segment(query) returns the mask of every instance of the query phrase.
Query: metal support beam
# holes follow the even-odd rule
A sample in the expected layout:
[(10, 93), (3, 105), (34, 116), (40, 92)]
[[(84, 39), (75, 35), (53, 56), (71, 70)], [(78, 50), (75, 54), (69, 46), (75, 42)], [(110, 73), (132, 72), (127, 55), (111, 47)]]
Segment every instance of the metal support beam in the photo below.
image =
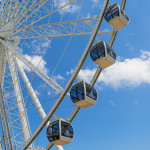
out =
[(7, 115), (5, 107), (5, 103), (4, 102), (2, 90), (1, 85), (0, 87), (0, 116), (2, 131), (3, 135), (4, 145), (6, 150), (13, 150), (11, 138), (9, 127), (8, 122)]
[(11, 75), (14, 88), (16, 99), (16, 101), (18, 109), (20, 120), (22, 130), (23, 134), (24, 142), (26, 142), (29, 138), (30, 136), (29, 131), (29, 127), (27, 121), (27, 114), (26, 109), (24, 105), (24, 102), (22, 98), (22, 94), (20, 88), (20, 82), (19, 82), (17, 73), (15, 63), (15, 58), (12, 52), (8, 50), (7, 51), (7, 58), (9, 65)]
[(98, 67), (98, 68), (95, 73), (90, 83), (93, 87), (94, 86), (102, 70), (102, 68)]
[(3, 94), (3, 85), (5, 72), (6, 62), (6, 52), (4, 46), (3, 47), (1, 43), (0, 45), (0, 107), (1, 105), (0, 110), (0, 115), (1, 125), (3, 136), (4, 143), (5, 149), (9, 149), (11, 150), (13, 149), (12, 146), (11, 136), (9, 128), (8, 120), (6, 111), (4, 99)]
[(4, 46), (2, 46), (1, 42), (0, 45), (0, 76), (1, 88), (3, 88), (4, 77), (5, 73), (6, 64), (7, 60), (6, 55), (6, 51)]
[[(27, 27), (16, 29), (12, 29), (4, 31), (1, 31), (1, 34), (4, 35), (8, 35), (8, 33), (11, 33), (8, 38), (11, 39), (31, 39), (38, 38), (55, 37), (73, 36), (84, 35), (91, 35), (94, 27), (94, 23), (93, 25), (92, 21), (97, 21), (97, 17), (92, 18), (82, 19), (68, 21), (55, 23), (48, 24), (35, 26), (31, 27)], [(112, 31), (99, 31), (98, 34), (112, 34)]]
[[(16, 58), (15, 62), (19, 72), (24, 82), (26, 87), (27, 87), (29, 93), (33, 101), (40, 116), (42, 120), (45, 118), (46, 114), (43, 109), (42, 106), (39, 101), (37, 96), (36, 96), (35, 92), (32, 87), (23, 69), (20, 65), (17, 59)], [(47, 125), (48, 127), (48, 124)]]

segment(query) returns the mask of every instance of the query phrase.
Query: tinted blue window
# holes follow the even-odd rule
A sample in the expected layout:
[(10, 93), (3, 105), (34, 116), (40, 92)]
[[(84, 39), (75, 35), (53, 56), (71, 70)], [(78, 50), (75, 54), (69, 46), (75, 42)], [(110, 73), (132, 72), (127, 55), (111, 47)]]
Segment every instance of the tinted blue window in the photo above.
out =
[(129, 17), (127, 16), (123, 10), (121, 10), (121, 13), (127, 21), (129, 21)]
[(82, 81), (81, 83), (77, 83), (77, 84), (73, 86), (70, 92), (70, 95), (71, 99), (73, 102), (74, 103), (84, 99), (84, 86)]
[(111, 56), (112, 58), (116, 60), (116, 54), (110, 46), (106, 44), (107, 50), (107, 54)]
[(94, 100), (98, 99), (97, 98), (97, 93), (95, 89), (90, 85), (86, 83), (86, 95)]
[(54, 141), (59, 139), (59, 121), (56, 121), (52, 123), (51, 122), (47, 129), (47, 137), (50, 142)]
[(105, 48), (103, 43), (101, 43), (103, 42), (99, 43), (92, 47), (91, 51), (90, 52), (91, 59), (94, 61), (102, 57), (105, 57)]
[(109, 21), (117, 16), (119, 16), (119, 8), (117, 4), (113, 4), (115, 5), (110, 6), (106, 11), (104, 16), (107, 22), (109, 22)]
[(62, 121), (61, 122), (61, 135), (69, 138), (73, 138), (74, 132), (72, 127), (69, 123)]

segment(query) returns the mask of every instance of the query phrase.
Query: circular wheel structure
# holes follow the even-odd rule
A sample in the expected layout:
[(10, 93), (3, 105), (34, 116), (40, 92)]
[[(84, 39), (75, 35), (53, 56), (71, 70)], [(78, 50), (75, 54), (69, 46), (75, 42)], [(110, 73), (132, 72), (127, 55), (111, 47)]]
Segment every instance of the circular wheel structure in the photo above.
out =
[[(99, 36), (108, 35), (109, 45), (112, 47), (118, 32), (111, 28), (111, 31), (107, 31), (100, 29), (105, 11), (109, 4), (109, 0), (102, 1), (100, 12), (96, 17), (88, 18), (79, 17), (82, 7), (86, 5), (86, 2), (82, 0), (8, 0), (2, 0), (0, 3), (0, 27), (0, 90), (0, 106), (1, 134), (1, 138), (0, 149), (12, 150), (16, 150), (20, 149), (24, 150), (28, 149), (39, 150), (52, 148), (53, 144), (49, 143), (46, 137), (46, 128), (53, 117), (57, 118), (57, 116), (64, 118), (70, 123), (71, 123), (79, 111), (79, 107), (72, 104), (69, 95), (69, 91), (81, 68), (94, 42), (99, 41)], [(89, 83), (94, 86), (102, 70), (99, 66), (93, 77)], [(76, 50), (72, 44), (76, 42), (79, 37), (81, 40), (81, 44), (75, 43), (80, 52), (76, 61), (72, 55), (76, 55)], [(64, 68), (69, 71), (72, 69), (71, 73), (66, 78), (67, 80), (61, 82), (62, 77), (60, 72), (64, 72)], [(75, 16), (73, 14), (72, 21), (67, 13), (74, 10), (78, 10)], [(63, 65), (63, 61), (73, 61), (74, 65), (73, 68), (69, 62), (67, 67)], [(122, 0), (121, 7), (123, 9), (125, 8), (126, 0)], [(62, 146), (55, 145), (57, 150), (62, 150)], [(49, 59), (50, 64), (47, 64), (47, 69), (45, 59)], [(66, 50), (68, 50), (68, 54), (66, 57)]]

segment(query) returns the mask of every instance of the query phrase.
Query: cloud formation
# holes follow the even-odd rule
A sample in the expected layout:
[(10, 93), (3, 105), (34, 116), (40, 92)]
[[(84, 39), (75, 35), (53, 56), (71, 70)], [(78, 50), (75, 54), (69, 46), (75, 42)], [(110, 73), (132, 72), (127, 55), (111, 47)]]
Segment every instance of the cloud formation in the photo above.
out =
[[(48, 68), (46, 68), (46, 64), (47, 64), (45, 60), (44, 61), (42, 57), (37, 55), (33, 56), (30, 56), (26, 54), (26, 55), (23, 56), (28, 60), (32, 62), (31, 63), (36, 67), (38, 66), (38, 69), (44, 73), (44, 74), (48, 74)], [(22, 61), (19, 61), (21, 65), (24, 69), (25, 70), (29, 72), (31, 72), (31, 69), (25, 65)]]
[(30, 47), (28, 43), (25, 44), (26, 47), (34, 49), (32, 51), (32, 53), (34, 53), (36, 52), (36, 54), (43, 54), (44, 53), (46, 48), (50, 45), (51, 41), (50, 39), (46, 38), (40, 40), (38, 39), (31, 40), (33, 41), (30, 43), (30, 46)]
[(59, 74), (58, 74), (54, 76), (53, 75), (53, 80), (57, 82), (59, 80), (65, 80), (65, 78)]
[[(79, 6), (74, 4), (75, 3), (68, 5), (62, 9), (60, 11), (61, 15), (63, 13), (74, 13), (78, 11), (79, 10)], [(57, 0), (55, 1), (54, 2), (54, 6), (59, 8), (59, 7), (63, 6), (71, 1), (69, 0)]]
[(92, 3), (92, 8), (97, 7), (101, 7), (101, 5), (100, 0), (92, 0), (93, 4)]
[[(137, 58), (128, 59), (124, 59), (123, 61), (118, 60), (115, 64), (108, 68), (102, 71), (102, 72), (97, 82), (97, 85), (103, 85), (114, 88), (114, 89), (126, 87), (130, 87), (133, 88), (138, 86), (142, 84), (142, 83), (146, 83), (150, 84), (150, 53), (149, 51), (141, 50), (141, 55)], [(79, 74), (79, 78), (83, 79), (88, 82), (91, 80), (96, 70), (96, 68), (92, 68), (94, 69), (87, 69), (81, 70)]]

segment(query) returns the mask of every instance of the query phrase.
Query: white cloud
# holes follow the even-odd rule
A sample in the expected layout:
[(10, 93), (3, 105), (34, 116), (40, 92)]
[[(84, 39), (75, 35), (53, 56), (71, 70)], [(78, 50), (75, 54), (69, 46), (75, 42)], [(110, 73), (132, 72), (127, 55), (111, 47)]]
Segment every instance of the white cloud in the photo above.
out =
[(64, 80), (65, 78), (59, 74), (55, 76), (53, 76), (53, 80), (57, 81), (58, 80)]
[(49, 97), (51, 94), (51, 92), (49, 90), (48, 93)]
[[(102, 72), (97, 82), (97, 85), (101, 84), (101, 86), (103, 85), (114, 88), (114, 89), (126, 87), (130, 87), (133, 88), (138, 86), (143, 83), (147, 83), (150, 84), (150, 52), (142, 50), (141, 53), (140, 57), (136, 58), (128, 59), (126, 59), (122, 61), (118, 60), (115, 64), (102, 71)], [(79, 72), (79, 78), (83, 79), (88, 82), (91, 80), (96, 70), (96, 68), (92, 69), (88, 69), (82, 70)]]
[[(63, 13), (74, 13), (78, 11), (79, 10), (79, 6), (74, 4), (69, 4), (71, 5), (68, 5), (62, 9), (60, 11), (61, 15)], [(63, 6), (69, 2), (71, 1), (69, 0), (55, 0), (54, 2), (54, 6), (57, 7)]]
[(30, 44), (26, 42), (25, 41), (24, 46), (27, 46), (25, 47), (30, 48)]
[(73, 73), (73, 69), (71, 69), (71, 71), (66, 72), (66, 74), (67, 76)]
[(21, 47), (17, 47), (16, 50), (21, 53), (23, 52), (23, 49)]
[(129, 47), (130, 50), (133, 50), (134, 49), (132, 45), (128, 42), (127, 44), (126, 42), (126, 46)]
[(111, 100), (108, 102), (113, 106), (117, 106), (115, 102)]
[(46, 37), (42, 43), (41, 42), (41, 47), (46, 48), (48, 47), (51, 41), (52, 40), (50, 40), (47, 38)]
[(88, 13), (85, 18), (91, 18), (91, 14), (89, 13)]
[[(47, 64), (45, 60), (42, 60), (44, 59), (40, 56), (36, 55), (34, 56), (24, 55), (24, 56), (27, 60), (31, 61), (31, 62), (36, 68), (38, 65), (38, 69), (44, 73), (44, 74), (48, 74), (48, 68), (46, 68), (46, 64)], [(31, 72), (31, 69), (25, 65), (22, 61), (19, 60), (19, 61), (21, 65), (26, 71)]]
[[(50, 45), (51, 41), (50, 39), (46, 38), (42, 39), (38, 40), (40, 39), (35, 39), (31, 42), (32, 52), (33, 53), (37, 52), (35, 53), (37, 54), (43, 54), (44, 53), (46, 48)], [(29, 49), (28, 45), (29, 44), (24, 45), (27, 46)]]
[(97, 7), (101, 7), (101, 5), (100, 0), (92, 0), (93, 3), (92, 8)]
[(135, 104), (139, 104), (139, 101), (138, 100), (134, 100), (133, 103), (133, 104), (137, 105)]

